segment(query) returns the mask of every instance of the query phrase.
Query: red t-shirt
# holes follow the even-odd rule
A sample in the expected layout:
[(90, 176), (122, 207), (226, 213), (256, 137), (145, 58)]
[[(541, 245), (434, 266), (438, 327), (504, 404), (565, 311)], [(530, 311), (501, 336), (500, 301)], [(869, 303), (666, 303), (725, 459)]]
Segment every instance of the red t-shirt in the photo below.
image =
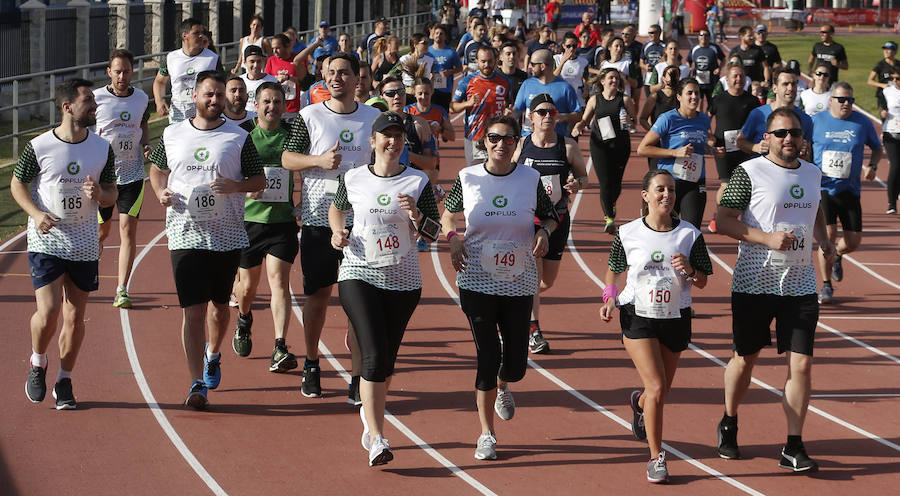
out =
[[(267, 60), (264, 72), (277, 77), (280, 71), (286, 70), (288, 75), (293, 77), (297, 76), (295, 67), (292, 61), (284, 60), (276, 56), (270, 56)], [(299, 96), (300, 90), (298, 86), (295, 90), (295, 98), (286, 101), (286, 112), (298, 112), (300, 109), (300, 103)]]

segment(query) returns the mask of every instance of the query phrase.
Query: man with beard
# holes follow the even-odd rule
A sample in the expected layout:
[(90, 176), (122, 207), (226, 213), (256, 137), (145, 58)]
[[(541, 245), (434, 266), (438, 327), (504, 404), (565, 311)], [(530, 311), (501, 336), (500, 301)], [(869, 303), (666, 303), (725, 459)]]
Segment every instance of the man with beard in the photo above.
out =
[(450, 110), (453, 114), (465, 111), (464, 136), (464, 151), (467, 165), (471, 165), (474, 159), (487, 158), (483, 149), (476, 150), (475, 145), (484, 134), (485, 130), (484, 126), (488, 119), (503, 114), (507, 106), (510, 84), (508, 78), (495, 72), (495, 52), (493, 48), (486, 46), (481, 46), (477, 52), (477, 64), (479, 73), (465, 75), (458, 84), (453, 97)]
[(737, 136), (736, 141), (737, 146), (743, 151), (754, 156), (765, 155), (768, 151), (768, 142), (764, 135), (768, 116), (775, 110), (782, 107), (786, 107), (794, 110), (800, 121), (806, 143), (802, 145), (801, 155), (806, 157), (809, 152), (807, 144), (812, 142), (813, 134), (813, 123), (810, 117), (794, 104), (797, 94), (797, 76), (785, 69), (775, 70), (773, 78), (775, 99), (772, 103), (755, 108), (749, 114), (746, 121)]
[(820, 202), (821, 171), (814, 164), (798, 159), (803, 140), (800, 117), (790, 108), (778, 108), (767, 117), (765, 128), (766, 154), (743, 163), (735, 169), (719, 204), (717, 216), (719, 232), (740, 241), (732, 282), (733, 354), (725, 370), (725, 412), (718, 426), (718, 455), (727, 459), (741, 458), (736, 436), (738, 408), (749, 386), (754, 366), (763, 347), (771, 345), (770, 324), (774, 319), (778, 353), (786, 355), (788, 367), (782, 403), (787, 422), (787, 440), (781, 452), (780, 467), (796, 472), (817, 470), (817, 463), (807, 455), (801, 436), (810, 397), (813, 344), (819, 309), (816, 293), (816, 278), (812, 255), (813, 237), (818, 242), (823, 256), (828, 260), (834, 255), (834, 246), (829, 239)]
[(46, 389), (47, 349), (57, 329), (59, 315), (62, 310), (63, 321), (59, 339), (60, 366), (53, 392), (57, 410), (77, 408), (70, 377), (85, 334), (85, 310), (89, 293), (98, 289), (98, 260), (100, 255), (96, 213), (98, 205), (106, 207), (113, 205), (117, 197), (114, 153), (109, 143), (87, 129), (96, 123), (96, 104), (90, 81), (76, 78), (60, 84), (56, 89), (56, 101), (62, 117), (60, 125), (36, 137), (26, 145), (15, 168), (10, 185), (12, 196), (29, 218), (27, 228), (28, 260), (37, 308), (30, 320), (32, 351), (25, 389), (28, 399), (35, 404), (44, 400)]
[[(167, 54), (153, 83), (153, 91), (157, 112), (162, 116), (168, 115), (171, 124), (193, 117), (195, 108), (192, 95), (197, 74), (203, 71), (212, 70), (224, 72), (217, 54), (203, 45), (211, 41), (206, 38), (204, 28), (199, 20), (189, 17), (180, 24), (180, 32), (182, 47)], [(166, 85), (171, 80), (172, 86), (171, 108), (165, 102)]]
[(546, 93), (550, 95), (559, 113), (557, 117), (556, 132), (567, 136), (567, 128), (570, 122), (577, 122), (580, 118), (583, 107), (574, 88), (561, 77), (554, 74), (554, 60), (552, 54), (547, 50), (540, 50), (533, 53), (530, 57), (530, 61), (533, 77), (526, 80), (519, 89), (513, 108), (523, 116), (522, 136), (526, 136), (532, 133), (532, 127), (529, 108), (532, 100), (535, 96)]
[[(302, 180), (300, 257), (305, 298), (303, 309), (306, 352), (301, 390), (305, 397), (322, 397), (318, 344), (324, 325), (333, 286), (336, 282), (342, 253), (331, 247), (331, 230), (328, 223), (328, 211), (333, 201), (341, 175), (353, 168), (370, 163), (372, 148), (369, 140), (372, 122), (381, 112), (373, 107), (358, 103), (354, 99), (359, 80), (359, 60), (353, 55), (341, 52), (330, 56), (325, 78), (331, 99), (304, 107), (294, 121), (282, 155), (282, 165), (285, 169), (301, 171)], [(348, 226), (352, 224), (352, 215), (347, 218)]]
[(525, 80), (529, 77), (527, 73), (518, 67), (519, 59), (519, 45), (511, 41), (507, 41), (501, 47), (499, 57), (500, 57), (499, 72), (509, 80), (510, 84), (510, 89), (507, 102), (510, 105), (515, 102), (519, 89)]
[(738, 34), (740, 41), (740, 45), (731, 51), (730, 56), (738, 56), (741, 60), (745, 70), (746, 75), (753, 81), (759, 82), (764, 86), (768, 86), (770, 81), (773, 81), (772, 73), (763, 48), (755, 44), (753, 29), (749, 26), (742, 26), (739, 30)]
[(243, 248), (249, 245), (244, 224), (244, 193), (264, 189), (266, 182), (259, 156), (249, 133), (221, 116), (226, 99), (224, 78), (213, 70), (199, 73), (193, 96), (197, 111), (194, 118), (167, 127), (151, 156), (150, 181), (158, 200), (166, 209), (166, 230), (178, 300), (183, 312), (182, 339), (192, 383), (184, 404), (200, 410), (208, 406), (207, 390), (217, 388), (221, 379), (219, 350), (230, 319), (228, 303)]
[(256, 115), (255, 111), (246, 110), (246, 107), (249, 97), (246, 86), (242, 78), (238, 76), (231, 76), (226, 83), (226, 97), (223, 115), (225, 119), (239, 125), (246, 121), (253, 119)]

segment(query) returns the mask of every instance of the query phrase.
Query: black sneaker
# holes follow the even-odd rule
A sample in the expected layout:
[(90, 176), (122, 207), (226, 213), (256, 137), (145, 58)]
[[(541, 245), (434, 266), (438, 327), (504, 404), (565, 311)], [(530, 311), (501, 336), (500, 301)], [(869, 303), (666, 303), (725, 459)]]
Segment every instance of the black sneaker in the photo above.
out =
[(348, 392), (348, 403), (357, 406), (361, 406), (362, 404), (360, 393), (360, 376), (352, 376), (351, 381), (349, 385)]
[(816, 471), (819, 465), (813, 460), (809, 458), (802, 443), (799, 447), (788, 451), (787, 446), (783, 447), (780, 460), (779, 467), (791, 470), (795, 472)]
[(640, 409), (638, 401), (641, 394), (641, 390), (635, 390), (631, 392), (630, 401), (630, 405), (633, 412), (632, 430), (635, 437), (639, 440), (646, 440), (647, 437), (644, 422), (643, 411)]
[(540, 329), (536, 329), (529, 337), (529, 349), (531, 353), (536, 354), (544, 354), (549, 353), (550, 349), (549, 344), (543, 336)]
[(320, 382), (320, 370), (318, 366), (311, 366), (307, 368), (304, 368), (301, 386), (301, 392), (303, 396), (311, 398), (322, 397), (322, 392)]
[(725, 426), (721, 420), (718, 426), (718, 446), (717, 450), (720, 457), (724, 459), (738, 459), (741, 457), (737, 441), (737, 425), (731, 426)]
[(58, 410), (62, 410), (75, 409), (77, 406), (75, 398), (73, 393), (71, 379), (69, 378), (64, 378), (54, 385), (53, 396), (56, 400), (55, 408)]
[(836, 255), (832, 266), (831, 279), (836, 282), (840, 282), (843, 278), (842, 257), (841, 255)]
[(250, 355), (252, 349), (251, 330), (253, 320), (252, 317), (252, 312), (245, 316), (241, 315), (239, 311), (238, 316), (237, 325), (232, 343), (233, 349), (238, 356), (245, 357)]
[(46, 369), (36, 366), (31, 366), (25, 386), (26, 397), (33, 403), (38, 403), (42, 402), (46, 394), (46, 383), (45, 381)]
[(269, 370), (271, 372), (279, 373), (294, 369), (298, 367), (298, 363), (294, 354), (293, 354), (288, 351), (286, 346), (275, 346), (271, 359)]

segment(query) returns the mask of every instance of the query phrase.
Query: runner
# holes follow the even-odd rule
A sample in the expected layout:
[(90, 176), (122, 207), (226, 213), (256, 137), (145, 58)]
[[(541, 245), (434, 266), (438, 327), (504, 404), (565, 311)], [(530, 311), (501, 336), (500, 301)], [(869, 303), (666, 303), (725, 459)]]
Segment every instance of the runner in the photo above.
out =
[(432, 87), (432, 82), (426, 78), (420, 78), (415, 81), (414, 92), (416, 103), (407, 105), (404, 110), (408, 115), (421, 116), (429, 125), (434, 143), (434, 154), (436, 158), (436, 163), (434, 169), (423, 169), (432, 185), (437, 185), (439, 166), (439, 158), (437, 138), (444, 142), (455, 141), (455, 130), (447, 112), (444, 108), (432, 103), (432, 96), (435, 91)]
[(371, 63), (373, 58), (374, 45), (377, 40), (388, 34), (389, 22), (383, 16), (375, 21), (374, 27), (374, 31), (363, 37), (357, 50), (360, 57), (362, 57), (365, 53), (365, 60)]
[(373, 49), (374, 50), (370, 65), (373, 75), (373, 80), (379, 83), (386, 74), (395, 73), (399, 70), (398, 65), (400, 57), (399, 50), (399, 39), (394, 35), (387, 35), (375, 41)]
[(763, 24), (758, 24), (754, 29), (754, 44), (762, 49), (765, 55), (766, 61), (772, 71), (781, 67), (782, 67), (782, 58), (777, 46), (768, 40), (768, 28)]
[[(339, 178), (353, 167), (370, 162), (371, 148), (369, 141), (372, 121), (381, 113), (377, 109), (353, 101), (359, 78), (359, 61), (350, 54), (338, 53), (330, 57), (326, 82), (332, 96), (330, 100), (304, 107), (292, 126), (290, 136), (284, 145), (282, 165), (285, 169), (302, 171), (300, 259), (306, 298), (303, 309), (306, 356), (300, 393), (307, 397), (322, 397), (318, 345), (324, 324), (333, 285), (337, 282), (340, 253), (332, 249), (330, 243), (331, 231), (328, 225), (328, 209), (337, 190)], [(348, 213), (347, 225), (352, 225), (352, 217)]]
[(321, 40), (321, 45), (314, 50), (313, 58), (317, 59), (324, 55), (330, 56), (331, 55), (338, 52), (338, 43), (336, 38), (330, 34), (330, 27), (328, 22), (323, 20), (318, 24), (318, 39)]
[[(360, 413), (363, 425), (362, 444), (368, 453), (369, 466), (385, 464), (394, 459), (388, 441), (383, 436), (384, 416), (386, 397), (403, 334), (421, 295), (422, 284), (418, 258), (412, 240), (416, 237), (414, 230), (434, 241), (439, 233), (439, 216), (430, 183), (423, 172), (399, 164), (405, 132), (403, 116), (393, 112), (384, 112), (372, 122), (370, 142), (375, 157), (373, 164), (348, 171), (341, 179), (329, 213), (332, 248), (344, 251), (338, 279), (341, 303), (356, 333), (363, 364), (360, 389), (362, 401)], [(351, 230), (345, 229), (348, 212), (352, 209), (355, 221)], [(432, 226), (432, 231), (422, 230), (426, 225)]]
[[(805, 141), (808, 143), (812, 141), (813, 124), (810, 117), (794, 104), (797, 93), (797, 77), (792, 73), (783, 69), (775, 71), (773, 78), (775, 95), (775, 100), (770, 104), (762, 105), (751, 111), (736, 139), (736, 143), (741, 150), (753, 156), (766, 155), (768, 148), (769, 140), (765, 138), (766, 122), (769, 115), (776, 109), (783, 107), (787, 107), (794, 110), (801, 122)], [(808, 156), (809, 148), (804, 142), (801, 146), (801, 156)]]
[(243, 68), (249, 71), (246, 53), (248, 48), (252, 46), (257, 47), (264, 58), (272, 54), (272, 49), (269, 41), (263, 34), (264, 21), (261, 15), (256, 14), (251, 17), (249, 27), (249, 34), (239, 40), (239, 56), (234, 68), (230, 71), (234, 75), (240, 75)]
[(513, 105), (513, 110), (520, 114), (523, 121), (522, 136), (526, 136), (532, 132), (529, 107), (532, 99), (539, 94), (549, 94), (555, 103), (558, 113), (557, 117), (556, 132), (567, 136), (569, 122), (575, 122), (580, 119), (584, 105), (580, 102), (576, 90), (561, 77), (557, 76), (554, 72), (554, 59), (549, 50), (539, 50), (530, 55), (530, 61), (532, 77), (525, 80), (520, 88)]
[(687, 57), (687, 62), (692, 66), (692, 75), (699, 83), (703, 94), (705, 98), (707, 107), (711, 103), (713, 91), (720, 74), (720, 67), (724, 62), (725, 56), (721, 48), (716, 44), (711, 42), (710, 30), (703, 28), (698, 33), (698, 44), (692, 47)]
[(242, 193), (262, 190), (266, 182), (256, 149), (247, 132), (221, 117), (225, 99), (225, 80), (217, 71), (203, 71), (197, 75), (194, 97), (197, 113), (195, 117), (166, 128), (159, 143), (151, 155), (150, 181), (160, 204), (166, 208), (166, 231), (179, 303), (183, 312), (182, 339), (192, 383), (185, 404), (196, 409), (207, 407), (207, 389), (217, 389), (221, 379), (219, 346), (226, 334), (229, 318), (228, 302), (240, 257), (240, 249), (248, 246), (247, 234), (243, 227), (244, 203)]
[[(520, 133), (517, 122), (511, 116), (498, 116), (487, 120), (484, 141), (488, 157), (486, 162), (469, 166), (461, 170), (444, 204), (445, 208), (441, 221), (450, 246), (450, 258), (457, 275), (461, 306), (469, 321), (475, 342), (478, 365), (476, 377), (476, 401), (481, 431), (474, 457), (480, 460), (497, 459), (494, 413), (504, 420), (510, 420), (515, 414), (515, 402), (507, 383), (520, 381), (526, 373), (528, 320), (533, 296), (539, 290), (535, 258), (544, 256), (548, 250), (548, 240), (557, 223), (553, 205), (541, 184), (539, 172), (531, 168), (517, 166), (511, 161)], [(460, 213), (464, 213), (466, 221), (465, 236), (455, 231)], [(533, 220), (537, 215), (542, 226), (535, 231)]]
[(281, 120), (285, 107), (283, 90), (279, 84), (266, 81), (257, 90), (257, 117), (242, 124), (242, 128), (249, 132), (260, 157), (266, 178), (265, 189), (247, 194), (244, 209), (244, 225), (250, 245), (243, 249), (238, 267), (239, 283), (237, 287), (238, 313), (237, 325), (232, 342), (233, 351), (240, 356), (249, 356), (252, 349), (251, 331), (253, 320), (251, 308), (259, 283), (263, 261), (266, 265), (266, 275), (271, 292), (270, 307), (275, 327), (275, 343), (269, 367), (269, 372), (283, 372), (297, 367), (296, 357), (289, 351), (285, 341), (290, 319), (290, 272), (299, 249), (297, 224), (293, 212), (294, 173), (281, 167), (282, 146), (289, 134), (288, 125)]
[(670, 40), (665, 45), (665, 53), (653, 67), (650, 77), (650, 94), (654, 94), (661, 87), (660, 76), (667, 67), (672, 66), (679, 68), (680, 72), (679, 79), (685, 79), (691, 76), (691, 67), (682, 61), (677, 41)]
[[(169, 116), (170, 123), (176, 123), (193, 117), (196, 109), (192, 96), (197, 74), (209, 70), (224, 72), (217, 54), (202, 46), (205, 40), (204, 29), (200, 21), (189, 17), (180, 24), (180, 35), (182, 42), (182, 47), (168, 53), (161, 64), (153, 83), (153, 93), (157, 111), (160, 116)], [(171, 107), (165, 103), (166, 86), (171, 80), (172, 86), (172, 102)]]
[(554, 55), (554, 75), (562, 77), (576, 92), (580, 104), (584, 106), (584, 85), (585, 77), (590, 74), (587, 70), (589, 63), (588, 59), (577, 54), (577, 50), (578, 39), (572, 32), (565, 33), (562, 46), (564, 52)]
[(434, 86), (434, 103), (444, 108), (445, 112), (449, 110), (451, 98), (454, 88), (454, 75), (461, 73), (463, 69), (459, 56), (453, 49), (447, 46), (449, 38), (448, 28), (443, 25), (438, 25), (434, 27), (434, 38), (432, 46), (428, 47), (428, 52), (435, 59), (434, 66), (434, 77), (432, 81)]
[(299, 91), (299, 82), (297, 70), (297, 65), (294, 61), (296, 57), (291, 51), (289, 38), (282, 34), (277, 34), (272, 39), (273, 56), (267, 59), (264, 72), (275, 77), (285, 90), (286, 106), (286, 113), (282, 116), (289, 121), (295, 117), (300, 108)]
[(400, 66), (402, 82), (410, 94), (412, 93), (413, 83), (416, 78), (422, 77), (431, 78), (434, 70), (435, 59), (428, 51), (428, 47), (426, 35), (422, 33), (414, 33), (411, 37), (409, 43), (413, 49), (408, 53), (400, 58)]
[(510, 84), (510, 88), (507, 102), (511, 105), (516, 101), (518, 93), (522, 85), (529, 77), (529, 74), (519, 68), (520, 54), (519, 44), (512, 42), (506, 42), (501, 46), (500, 55), (499, 72), (509, 80)]
[(554, 207), (559, 220), (558, 228), (550, 235), (547, 254), (536, 260), (540, 291), (534, 295), (530, 323), (529, 351), (536, 354), (549, 353), (550, 347), (541, 330), (539, 321), (540, 305), (540, 293), (553, 287), (559, 271), (560, 260), (565, 249), (571, 222), (568, 206), (571, 196), (577, 193), (587, 182), (588, 176), (584, 160), (575, 140), (555, 132), (557, 111), (550, 94), (540, 94), (530, 101), (530, 115), (534, 132), (521, 140), (512, 158), (517, 164), (532, 167), (541, 173), (541, 182)]
[(484, 124), (488, 119), (502, 114), (507, 105), (510, 82), (503, 76), (495, 73), (495, 55), (493, 49), (487, 46), (479, 48), (477, 56), (478, 73), (465, 75), (456, 87), (450, 109), (451, 113), (465, 112), (464, 137), (464, 151), (467, 166), (472, 164), (474, 159), (485, 159), (484, 149), (475, 150), (475, 143), (481, 141), (485, 131)]
[(615, 37), (610, 42), (608, 46), (608, 59), (603, 61), (600, 65), (601, 71), (609, 67), (616, 68), (623, 79), (625, 95), (631, 97), (638, 93), (638, 89), (640, 86), (640, 69), (629, 59), (625, 58), (624, 42), (621, 38)]
[(642, 46), (640, 58), (640, 66), (644, 74), (644, 80), (645, 92), (649, 97), (649, 86), (653, 68), (660, 60), (664, 54), (665, 48), (660, 39), (662, 31), (659, 25), (654, 24), (649, 27), (648, 32), (648, 41)]
[(680, 81), (676, 89), (679, 107), (660, 116), (642, 140), (637, 150), (639, 155), (659, 158), (658, 168), (670, 171), (676, 179), (676, 197), (674, 201), (674, 211), (695, 227), (701, 226), (706, 200), (705, 155), (708, 146), (713, 143), (709, 115), (698, 111), (702, 95), (696, 80), (689, 78)]
[(422, 170), (435, 170), (437, 161), (434, 152), (436, 148), (430, 124), (422, 117), (405, 113), (406, 91), (399, 77), (395, 76), (386, 76), (379, 85), (379, 94), (384, 98), (388, 105), (388, 110), (397, 113), (403, 117), (406, 132), (405, 143), (405, 150), (400, 159), (401, 163)]
[(815, 43), (808, 61), (809, 71), (812, 74), (812, 69), (817, 61), (824, 61), (828, 66), (831, 74), (830, 81), (835, 82), (840, 81), (839, 76), (839, 69), (848, 70), (849, 64), (846, 52), (843, 45), (833, 40), (835, 30), (833, 25), (829, 24), (825, 24), (821, 26), (819, 33), (822, 41)]
[[(843, 278), (842, 256), (856, 250), (861, 243), (862, 233), (861, 181), (860, 177), (863, 173), (864, 148), (868, 146), (872, 153), (864, 173), (866, 180), (873, 180), (882, 154), (882, 144), (872, 122), (863, 114), (853, 110), (853, 89), (849, 83), (839, 81), (832, 86), (829, 111), (814, 115), (813, 154), (814, 162), (822, 170), (821, 203), (830, 242), (836, 243), (836, 252), (833, 261), (819, 257), (819, 268), (824, 282), (818, 300), (820, 304), (833, 303), (833, 281), (840, 282)], [(838, 218), (842, 228), (842, 239), (836, 242)]]
[(73, 78), (55, 87), (55, 102), (61, 113), (61, 124), (31, 140), (25, 147), (14, 170), (9, 189), (15, 201), (28, 216), (27, 235), (28, 260), (37, 308), (30, 321), (32, 352), (25, 389), (27, 398), (34, 403), (42, 402), (46, 394), (47, 350), (58, 326), (59, 314), (63, 316), (59, 339), (60, 366), (53, 390), (57, 410), (74, 409), (77, 405), (72, 389), (71, 375), (85, 335), (85, 313), (89, 292), (98, 290), (98, 261), (100, 254), (96, 212), (98, 205), (109, 207), (116, 203), (117, 193), (115, 167), (116, 157), (109, 143), (88, 130), (95, 124), (97, 107), (89, 80)]
[(255, 111), (256, 107), (255, 102), (255, 96), (257, 88), (263, 83), (268, 81), (277, 82), (277, 78), (264, 72), (266, 58), (261, 48), (252, 44), (244, 50), (244, 64), (247, 69), (247, 73), (240, 75), (246, 86), (248, 97), (246, 108), (247, 112)]
[(539, 50), (548, 50), (552, 52), (556, 51), (557, 46), (556, 42), (552, 40), (553, 30), (549, 25), (542, 25), (537, 32), (537, 37), (527, 44), (527, 53), (529, 57), (535, 52)]
[(813, 73), (813, 87), (803, 90), (799, 95), (799, 106), (807, 115), (811, 116), (828, 110), (830, 106), (831, 87), (830, 74), (827, 64), (820, 63), (816, 67)]
[(591, 129), (590, 142), (591, 161), (598, 179), (600, 189), (601, 203), (605, 216), (604, 230), (611, 235), (615, 233), (616, 202), (621, 192), (623, 174), (631, 153), (631, 146), (629, 134), (621, 120), (622, 113), (633, 117), (634, 111), (633, 101), (620, 90), (620, 75), (615, 68), (606, 68), (598, 78), (602, 89), (589, 100), (581, 121), (575, 124), (572, 134), (577, 135), (589, 124)]
[(877, 88), (875, 95), (879, 103), (883, 96), (883, 89), (891, 85), (894, 68), (900, 66), (900, 61), (896, 60), (897, 44), (892, 41), (887, 41), (882, 46), (883, 57), (873, 68), (868, 77), (867, 84)]
[(481, 47), (490, 47), (489, 43), (485, 40), (486, 28), (485, 24), (482, 20), (478, 19), (472, 23), (472, 27), (470, 31), (472, 35), (472, 39), (466, 42), (457, 52), (458, 56), (465, 68), (467, 75), (474, 75), (478, 73), (480, 68), (477, 59), (478, 54)]
[(226, 83), (226, 99), (222, 116), (228, 121), (232, 122), (237, 125), (252, 119), (256, 116), (255, 110), (252, 111), (245, 109), (249, 98), (246, 85), (241, 77), (235, 76), (230, 76)]
[[(112, 305), (121, 308), (131, 308), (132, 304), (126, 288), (130, 277), (136, 252), (136, 238), (139, 214), (142, 206), (144, 189), (144, 160), (150, 154), (148, 123), (149, 116), (148, 97), (142, 90), (132, 87), (130, 83), (133, 76), (133, 53), (123, 49), (116, 49), (111, 52), (107, 73), (111, 80), (108, 86), (94, 90), (94, 99), (97, 104), (95, 132), (109, 142), (116, 156), (115, 169), (118, 194), (116, 204), (118, 211), (120, 243), (116, 295)], [(101, 245), (111, 232), (113, 207), (101, 207), (99, 209), (99, 241)]]
[[(632, 432), (638, 440), (647, 440), (651, 456), (646, 469), (647, 480), (652, 483), (667, 483), (669, 479), (662, 442), (663, 410), (666, 398), (671, 389), (681, 352), (689, 346), (692, 331), (691, 288), (704, 289), (712, 268), (703, 236), (697, 228), (672, 216), (676, 193), (675, 180), (667, 170), (655, 169), (645, 174), (642, 184), (642, 217), (622, 226), (613, 242), (610, 252), (600, 317), (607, 322), (611, 320), (615, 307), (619, 307), (623, 343), (641, 378), (643, 389), (631, 392), (629, 403), (633, 411)], [(627, 269), (628, 273), (622, 294), (618, 294), (617, 284)]]
[(883, 120), (882, 128), (883, 132), (882, 136), (884, 147), (890, 163), (890, 168), (886, 187), (888, 199), (887, 215), (897, 214), (897, 199), (900, 194), (900, 66), (892, 72), (892, 83), (883, 90), (883, 101), (879, 103), (880, 116)]
[(733, 354), (725, 370), (725, 412), (718, 426), (718, 455), (726, 459), (741, 458), (737, 437), (738, 407), (749, 387), (753, 369), (762, 348), (772, 344), (770, 326), (774, 318), (778, 354), (786, 353), (788, 368), (782, 403), (787, 422), (787, 442), (783, 448), (779, 466), (796, 472), (816, 470), (819, 465), (807, 455), (801, 435), (810, 397), (813, 342), (818, 316), (815, 272), (811, 251), (814, 237), (827, 259), (833, 255), (834, 247), (828, 238), (819, 199), (821, 172), (815, 165), (799, 159), (802, 137), (801, 120), (790, 108), (778, 108), (766, 120), (766, 155), (743, 163), (735, 169), (718, 208), (718, 232), (740, 241), (732, 282)]
[(731, 50), (730, 56), (736, 56), (740, 58), (744, 67), (746, 75), (753, 81), (760, 82), (762, 86), (768, 87), (770, 81), (774, 81), (774, 79), (771, 68), (766, 60), (766, 54), (761, 47), (755, 44), (753, 29), (749, 26), (742, 26), (738, 33), (740, 41), (740, 45)]

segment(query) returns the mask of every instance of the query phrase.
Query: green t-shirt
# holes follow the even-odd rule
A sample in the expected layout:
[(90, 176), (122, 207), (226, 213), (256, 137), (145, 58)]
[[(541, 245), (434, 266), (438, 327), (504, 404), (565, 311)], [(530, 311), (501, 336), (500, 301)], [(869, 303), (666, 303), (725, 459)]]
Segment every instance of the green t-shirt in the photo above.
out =
[[(282, 171), (267, 171), (267, 188), (281, 188), (286, 195), (286, 201), (276, 202), (261, 201), (248, 198), (245, 201), (245, 210), (244, 221), (268, 224), (296, 222), (293, 212), (294, 206), (292, 197), (293, 191), (293, 171)], [(257, 126), (255, 118), (240, 124), (244, 129), (248, 130), (264, 167), (281, 169), (281, 157), (284, 143), (290, 134), (290, 129), (284, 122), (274, 130), (269, 131)]]

